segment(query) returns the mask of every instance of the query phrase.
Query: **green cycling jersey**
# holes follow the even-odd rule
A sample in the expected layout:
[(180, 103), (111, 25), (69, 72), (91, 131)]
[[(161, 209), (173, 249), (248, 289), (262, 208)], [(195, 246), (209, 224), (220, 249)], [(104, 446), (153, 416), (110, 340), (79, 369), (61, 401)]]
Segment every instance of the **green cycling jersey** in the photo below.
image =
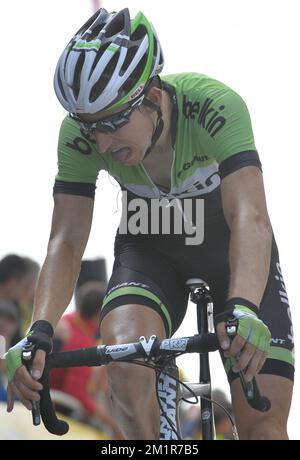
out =
[[(54, 192), (60, 192), (79, 195), (94, 196), (95, 186), (99, 171), (105, 170), (118, 181), (121, 187), (136, 196), (147, 198), (178, 198), (199, 197), (208, 198), (218, 190), (222, 178), (231, 172), (247, 165), (254, 165), (261, 167), (254, 141), (250, 117), (247, 107), (242, 98), (234, 91), (224, 84), (205, 75), (194, 73), (182, 73), (162, 77), (163, 87), (169, 94), (173, 102), (173, 108), (171, 126), (174, 152), (171, 176), (171, 189), (164, 193), (154, 184), (142, 163), (133, 166), (123, 165), (113, 161), (111, 154), (99, 154), (94, 143), (83, 135), (78, 124), (68, 116), (63, 120), (60, 132), (58, 148), (58, 170)], [(215, 206), (217, 200), (208, 200), (208, 206)], [(220, 207), (220, 199), (217, 206)]]

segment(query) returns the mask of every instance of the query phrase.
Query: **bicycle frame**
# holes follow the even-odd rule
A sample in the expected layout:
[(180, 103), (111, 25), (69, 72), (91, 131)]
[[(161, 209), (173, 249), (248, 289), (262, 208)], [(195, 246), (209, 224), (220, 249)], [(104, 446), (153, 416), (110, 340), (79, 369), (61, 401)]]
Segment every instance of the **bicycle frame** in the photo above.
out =
[[(211, 379), (209, 361), (209, 353), (207, 352), (199, 355), (200, 369), (199, 381), (201, 385), (205, 385), (206, 391), (204, 397), (200, 395), (201, 411), (201, 418), (202, 440), (211, 440), (215, 439), (215, 432), (214, 415), (212, 401), (212, 394)], [(186, 282), (190, 290), (191, 296), (191, 301), (196, 304), (197, 310), (197, 321), (198, 333), (201, 335), (209, 332), (213, 333), (213, 305), (211, 297), (210, 297), (208, 285), (200, 279), (191, 279)]]
[[(178, 382), (172, 376), (178, 379), (178, 369), (174, 360), (168, 367), (168, 374), (162, 373), (159, 380), (159, 388), (158, 395), (160, 407), (164, 407), (164, 413), (160, 409), (160, 440), (172, 440), (181, 439), (179, 416), (179, 408), (182, 390), (178, 389)], [(199, 353), (200, 369), (199, 384), (195, 384), (195, 390), (196, 394), (200, 395), (201, 418), (202, 440), (211, 440), (215, 439), (215, 429), (213, 408), (212, 401), (212, 392), (209, 362), (209, 352)], [(213, 305), (208, 286), (203, 280), (196, 278), (192, 278), (185, 283), (189, 288), (191, 301), (196, 304), (197, 310), (197, 325), (199, 335), (205, 335), (208, 333), (213, 333)], [(167, 419), (174, 425), (179, 436), (171, 429), (170, 424)]]
[[(200, 383), (196, 385), (201, 391), (190, 390), (190, 394), (200, 394), (201, 402), (201, 413), (203, 432), (203, 439), (214, 439), (214, 424), (211, 397), (211, 388), (208, 353), (219, 349), (219, 343), (216, 334), (211, 332), (212, 328), (212, 303), (206, 283), (199, 279), (190, 279), (188, 283), (192, 300), (197, 306), (199, 334), (194, 336), (160, 340), (154, 335), (148, 339), (140, 337), (139, 342), (106, 346), (106, 345), (51, 354), (47, 356), (46, 363), (41, 381), (43, 388), (40, 393), (41, 399), (34, 409), (33, 413), (35, 425), (39, 423), (39, 409), (44, 424), (49, 432), (58, 435), (64, 435), (68, 430), (68, 424), (57, 418), (51, 401), (49, 385), (49, 373), (52, 368), (58, 368), (107, 365), (111, 362), (126, 362), (138, 365), (145, 365), (154, 369), (158, 372), (162, 382), (168, 382), (165, 387), (159, 383), (157, 391), (161, 409), (161, 414), (165, 419), (161, 418), (161, 428), (165, 427), (162, 439), (181, 439), (178, 427), (178, 406), (180, 390), (178, 376), (178, 368), (173, 364), (176, 356), (186, 353), (198, 353), (200, 357)], [(255, 409), (264, 412), (270, 409), (270, 401), (260, 394), (255, 378), (246, 384), (243, 380), (243, 374), (241, 370), (240, 375), (243, 391), (250, 406)], [(23, 364), (30, 368), (35, 350), (23, 349)], [(173, 428), (177, 431), (175, 437)], [(233, 325), (228, 323), (232, 330)]]

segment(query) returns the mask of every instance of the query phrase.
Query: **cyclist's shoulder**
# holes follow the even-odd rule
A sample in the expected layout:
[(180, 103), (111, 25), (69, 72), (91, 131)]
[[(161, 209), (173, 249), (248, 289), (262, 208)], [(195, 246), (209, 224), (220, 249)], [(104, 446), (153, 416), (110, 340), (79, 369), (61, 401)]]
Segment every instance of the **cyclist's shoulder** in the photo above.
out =
[(66, 115), (62, 120), (60, 125), (59, 136), (59, 140), (63, 140), (67, 138), (70, 140), (71, 139), (80, 138), (86, 142), (92, 145), (95, 145), (95, 142), (94, 142), (90, 139), (82, 132), (78, 123), (78, 122), (73, 119), (68, 115)]
[[(58, 144), (59, 150), (64, 146), (71, 147), (75, 148), (77, 143), (78, 146), (81, 145), (83, 149), (89, 151), (91, 153), (92, 146), (92, 142), (86, 137), (84, 135), (81, 131), (79, 126), (77, 122), (68, 115), (62, 119), (59, 132), (59, 139)], [(85, 149), (84, 148), (85, 145)]]
[(57, 151), (58, 157), (58, 164), (59, 170), (56, 179), (62, 181), (84, 183), (88, 183), (92, 184), (96, 181), (98, 173), (101, 169), (108, 169), (104, 159), (97, 151), (95, 142), (86, 137), (82, 132), (77, 122), (68, 116), (67, 116), (62, 120), (59, 132)]
[(66, 132), (65, 131), (69, 132), (80, 133), (80, 129), (78, 125), (75, 120), (72, 119), (69, 115), (65, 115), (61, 122), (60, 127), (60, 131)]
[(183, 73), (178, 73), (163, 75), (161, 78), (164, 83), (170, 84), (174, 86), (178, 89), (194, 91), (192, 90), (204, 90), (207, 88), (217, 88), (230, 90), (231, 89), (228, 85), (221, 81), (214, 78), (203, 73), (193, 72), (181, 72)]
[[(206, 75), (193, 72), (188, 73), (168, 75), (162, 78), (163, 82), (173, 86), (176, 92), (178, 112), (177, 131), (177, 142), (185, 160), (198, 167), (198, 162), (194, 159), (198, 157), (202, 168), (212, 166), (212, 161), (216, 160), (219, 164), (225, 159), (237, 153), (256, 150), (248, 108), (242, 97), (232, 88), (220, 81)], [(196, 146), (203, 155), (195, 155)], [(188, 168), (189, 173), (193, 170)]]
[[(68, 115), (64, 117), (61, 123), (58, 142), (58, 157), (62, 159), (63, 163), (67, 162), (74, 168), (78, 167), (83, 172), (88, 168), (92, 167), (93, 170), (99, 169), (97, 170), (103, 169), (108, 170), (112, 162), (111, 158), (107, 155), (105, 159), (103, 155), (99, 155), (96, 146), (96, 142), (83, 133), (78, 123), (69, 116)], [(83, 182), (89, 182), (88, 180)]]
[(183, 100), (185, 103), (192, 102), (204, 102), (208, 99), (211, 100), (222, 101), (236, 105), (237, 104), (245, 105), (243, 98), (239, 95), (237, 91), (225, 83), (217, 79), (202, 73), (192, 72), (171, 74), (162, 76), (163, 83), (174, 87), (179, 101)]

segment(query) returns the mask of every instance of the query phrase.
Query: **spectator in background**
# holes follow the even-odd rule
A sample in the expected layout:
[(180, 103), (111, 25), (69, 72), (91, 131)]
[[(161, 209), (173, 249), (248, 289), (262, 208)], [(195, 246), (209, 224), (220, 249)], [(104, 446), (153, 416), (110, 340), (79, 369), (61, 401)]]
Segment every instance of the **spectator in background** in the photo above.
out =
[(20, 318), (20, 326), (12, 340), (12, 345), (16, 343), (25, 335), (30, 324), (32, 313), (34, 292), (40, 267), (39, 267), (38, 263), (27, 257), (22, 257), (15, 254), (11, 254), (4, 257), (0, 262), (0, 298), (13, 300), (17, 306)]
[(40, 269), (40, 265), (35, 261), (28, 257), (24, 257), (23, 260), (25, 262), (27, 269), (25, 277), (23, 281), (23, 288), (20, 293), (19, 300), (18, 298), (20, 308), (21, 318), (21, 326), (22, 330), (20, 335), (25, 336), (30, 325), (32, 314), (34, 297), (35, 289)]
[(22, 296), (26, 285), (26, 277), (28, 270), (28, 266), (24, 258), (14, 254), (10, 254), (3, 258), (0, 262), (0, 298), (5, 299), (10, 299), (19, 302), (19, 300)]
[[(76, 311), (65, 315), (58, 324), (55, 334), (54, 345), (56, 351), (66, 351), (78, 348), (95, 346), (99, 344), (99, 329), (100, 309), (104, 297), (106, 284), (96, 281), (90, 281), (83, 284), (78, 290), (76, 298)], [(89, 367), (78, 367), (76, 368), (56, 369), (51, 373), (50, 386), (53, 389), (59, 390), (72, 396), (79, 400), (85, 409), (86, 417), (90, 419), (95, 418), (103, 425), (110, 429), (116, 438), (122, 439), (122, 435), (112, 417), (108, 408), (101, 402), (96, 400), (91, 393), (91, 389), (94, 385), (93, 378), (93, 369)], [(105, 365), (98, 369), (98, 381), (102, 380), (102, 388), (107, 389), (107, 377)]]
[(185, 405), (181, 404), (180, 409), (180, 417), (181, 427), (182, 439), (187, 440), (200, 439), (201, 435), (201, 422), (200, 409), (198, 405), (193, 405), (189, 406), (186, 402)]
[[(232, 430), (232, 426), (230, 420), (228, 416), (222, 408), (215, 404), (214, 407), (214, 414), (217, 440), (232, 440), (234, 439)], [(227, 411), (232, 417), (232, 407), (230, 402), (228, 398), (225, 393), (221, 389), (217, 389), (213, 391), (213, 399), (224, 407)]]
[(6, 390), (7, 384), (5, 372), (5, 360), (1, 358), (3, 358), (2, 354), (6, 351), (11, 347), (12, 339), (19, 327), (19, 313), (16, 304), (12, 300), (0, 299), (0, 326), (1, 346), (6, 349), (0, 349), (0, 396), (0, 401), (7, 401), (7, 394)]
[[(199, 405), (192, 405), (192, 406), (181, 411), (181, 427), (183, 439), (201, 439), (201, 415)], [(232, 426), (229, 418), (225, 411), (219, 405), (215, 404), (213, 406), (214, 414), (216, 437), (217, 440), (233, 440)], [(232, 409), (231, 404), (225, 393), (221, 389), (213, 390), (212, 399), (218, 403), (227, 410), (227, 411), (232, 417)]]

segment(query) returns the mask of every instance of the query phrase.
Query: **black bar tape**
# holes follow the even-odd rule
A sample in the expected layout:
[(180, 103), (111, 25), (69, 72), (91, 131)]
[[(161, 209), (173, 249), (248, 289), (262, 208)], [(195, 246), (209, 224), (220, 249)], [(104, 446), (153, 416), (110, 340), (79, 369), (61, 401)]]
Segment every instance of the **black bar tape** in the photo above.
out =
[(216, 334), (212, 333), (207, 333), (209, 334), (201, 335), (197, 335), (190, 339), (187, 346), (187, 352), (190, 353), (194, 352), (201, 353), (205, 353), (215, 351), (219, 349), (220, 345)]
[(78, 367), (85, 366), (91, 367), (92, 366), (98, 366), (109, 362), (109, 356), (105, 356), (100, 350), (103, 348), (99, 347), (93, 347), (91, 348), (86, 348), (75, 350), (57, 353), (52, 353), (47, 359), (47, 364), (46, 362), (47, 369), (56, 368)]

